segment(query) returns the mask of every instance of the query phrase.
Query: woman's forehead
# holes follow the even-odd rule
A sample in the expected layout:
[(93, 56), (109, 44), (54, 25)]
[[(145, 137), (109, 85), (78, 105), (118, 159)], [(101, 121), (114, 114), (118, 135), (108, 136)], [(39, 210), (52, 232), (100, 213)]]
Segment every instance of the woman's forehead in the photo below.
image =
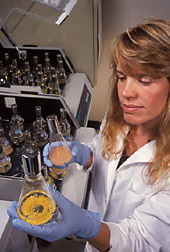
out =
[(118, 61), (117, 68), (116, 66), (117, 71), (121, 71), (123, 74), (131, 76), (136, 77), (146, 76), (147, 74), (147, 72), (142, 69), (142, 66), (137, 63), (129, 61), (124, 61), (126, 60), (119, 59)]

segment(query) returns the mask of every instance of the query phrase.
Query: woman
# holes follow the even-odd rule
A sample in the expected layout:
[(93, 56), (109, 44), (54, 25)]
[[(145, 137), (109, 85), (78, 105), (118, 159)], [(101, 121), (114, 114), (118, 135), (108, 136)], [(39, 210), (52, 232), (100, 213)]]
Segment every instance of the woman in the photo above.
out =
[[(61, 211), (63, 217), (58, 222), (41, 226), (33, 226), (18, 219), (16, 212), (16, 202), (7, 210), (13, 221), (13, 225), (26, 232), (49, 241), (60, 239), (69, 234), (74, 233), (79, 237), (88, 240), (85, 251), (114, 251), (118, 252), (131, 251), (135, 252), (142, 251), (169, 251), (170, 241), (170, 180), (169, 176), (170, 166), (170, 99), (169, 95), (170, 73), (170, 21), (158, 19), (150, 19), (128, 30), (117, 38), (114, 43), (112, 57), (113, 78), (112, 83), (113, 88), (107, 113), (102, 123), (100, 132), (88, 146), (75, 142), (69, 143), (74, 158), (70, 161), (80, 164), (79, 169), (92, 171), (92, 183), (88, 210), (81, 209), (63, 197), (59, 192), (52, 190), (55, 200)], [(44, 160), (49, 166), (53, 165), (48, 159), (48, 145), (44, 150)]]

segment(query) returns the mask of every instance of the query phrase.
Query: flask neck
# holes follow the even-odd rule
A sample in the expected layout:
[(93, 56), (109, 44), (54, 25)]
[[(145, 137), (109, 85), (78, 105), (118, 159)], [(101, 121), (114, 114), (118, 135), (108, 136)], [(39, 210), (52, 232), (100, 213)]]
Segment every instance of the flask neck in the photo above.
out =
[(59, 123), (56, 115), (50, 115), (48, 116), (47, 117), (47, 122), (50, 134), (60, 133)]
[(40, 151), (38, 147), (34, 146), (29, 146), (25, 148), (22, 153), (22, 160), (24, 172), (26, 177), (33, 178), (34, 178), (39, 174), (41, 173), (41, 162)]

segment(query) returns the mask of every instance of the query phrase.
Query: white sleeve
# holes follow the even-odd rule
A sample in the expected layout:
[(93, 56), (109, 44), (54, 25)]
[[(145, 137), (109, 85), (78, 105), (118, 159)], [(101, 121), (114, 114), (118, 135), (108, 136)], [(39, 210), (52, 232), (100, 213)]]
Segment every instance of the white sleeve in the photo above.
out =
[(127, 218), (123, 220), (118, 224), (107, 222), (105, 223), (108, 225), (111, 232), (111, 236), (110, 243), (112, 247), (110, 251), (113, 252), (126, 252), (124, 251), (133, 252), (137, 252), (141, 251), (146, 252), (170, 252), (170, 208), (169, 210), (170, 202), (170, 190), (166, 191), (162, 191), (156, 194), (150, 198), (145, 200), (143, 204), (136, 208), (133, 214)]
[(96, 144), (97, 144), (99, 140), (98, 140), (100, 136), (99, 137), (100, 133), (98, 134), (94, 137), (92, 141), (86, 144), (91, 150), (93, 154), (92, 156), (93, 158), (91, 166), (87, 168), (81, 165), (77, 164), (77, 169), (81, 171), (88, 172), (90, 172), (92, 170), (94, 162), (95, 156), (94, 158), (95, 154), (95, 150)]
[(77, 165), (77, 169), (81, 171), (88, 172), (90, 172), (92, 170), (95, 158), (95, 151), (98, 147), (100, 142), (101, 142), (101, 135), (103, 128), (105, 124), (105, 116), (100, 126), (100, 128), (99, 133), (95, 135), (91, 141), (85, 144), (91, 149), (91, 150), (93, 154), (93, 158), (91, 166), (87, 168), (78, 164)]

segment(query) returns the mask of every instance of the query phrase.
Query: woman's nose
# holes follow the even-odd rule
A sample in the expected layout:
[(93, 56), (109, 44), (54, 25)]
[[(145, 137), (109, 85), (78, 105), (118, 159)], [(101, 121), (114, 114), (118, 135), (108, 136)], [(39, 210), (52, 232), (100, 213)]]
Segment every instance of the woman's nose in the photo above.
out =
[(137, 93), (136, 86), (136, 80), (130, 77), (128, 78), (127, 79), (123, 89), (122, 94), (125, 98), (132, 98), (136, 97)]

